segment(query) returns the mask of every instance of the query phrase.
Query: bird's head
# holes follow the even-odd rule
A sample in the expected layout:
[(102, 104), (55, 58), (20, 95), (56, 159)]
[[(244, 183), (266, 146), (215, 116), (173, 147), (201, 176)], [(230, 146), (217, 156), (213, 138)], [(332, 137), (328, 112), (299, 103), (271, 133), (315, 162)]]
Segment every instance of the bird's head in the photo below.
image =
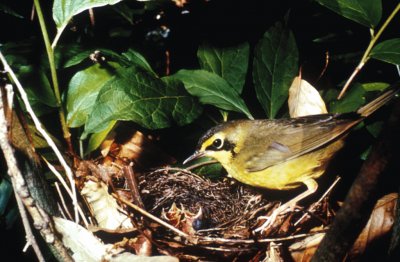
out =
[(229, 164), (233, 157), (237, 154), (241, 139), (244, 139), (243, 133), (243, 129), (239, 127), (241, 127), (240, 121), (232, 121), (215, 126), (207, 131), (199, 140), (196, 150), (192, 155), (183, 162), (185, 164), (190, 161), (202, 157), (209, 157), (213, 158), (222, 164)]

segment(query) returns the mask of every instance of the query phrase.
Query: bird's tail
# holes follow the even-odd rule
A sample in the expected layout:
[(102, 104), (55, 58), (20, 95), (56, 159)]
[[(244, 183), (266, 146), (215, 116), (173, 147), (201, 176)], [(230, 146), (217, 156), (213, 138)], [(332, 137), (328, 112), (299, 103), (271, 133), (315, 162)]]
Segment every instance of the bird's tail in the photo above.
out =
[(399, 93), (400, 89), (400, 82), (398, 82), (395, 84), (378, 97), (364, 106), (358, 109), (357, 112), (359, 114), (363, 117), (366, 117), (370, 115), (392, 99)]

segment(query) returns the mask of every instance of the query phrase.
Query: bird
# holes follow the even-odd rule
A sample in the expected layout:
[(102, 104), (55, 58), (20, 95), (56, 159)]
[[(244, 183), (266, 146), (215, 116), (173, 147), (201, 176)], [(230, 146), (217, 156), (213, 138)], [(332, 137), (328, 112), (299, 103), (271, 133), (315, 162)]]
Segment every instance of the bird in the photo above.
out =
[(199, 140), (195, 152), (185, 160), (183, 164), (201, 157), (211, 157), (220, 163), (230, 176), (242, 183), (255, 187), (276, 190), (290, 190), (305, 185), (307, 189), (272, 212), (266, 219), (263, 224), (253, 232), (262, 232), (272, 224), (278, 216), (286, 211), (294, 208), (298, 202), (317, 191), (318, 185), (316, 179), (323, 175), (329, 162), (333, 157), (344, 145), (344, 140), (349, 131), (396, 96), (400, 88), (389, 88), (378, 97), (354, 112), (332, 114), (332, 113), (305, 116), (292, 118), (247, 120), (234, 120), (222, 123), (208, 130)]

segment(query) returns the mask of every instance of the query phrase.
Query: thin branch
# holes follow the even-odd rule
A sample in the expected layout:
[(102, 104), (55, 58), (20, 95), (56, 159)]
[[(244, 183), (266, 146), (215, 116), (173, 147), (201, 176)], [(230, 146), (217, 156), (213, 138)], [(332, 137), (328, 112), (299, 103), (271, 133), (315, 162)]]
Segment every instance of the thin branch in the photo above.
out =
[[(54, 184), (56, 188), (56, 190), (58, 194), (62, 204), (63, 210), (64, 210), (63, 213), (65, 212), (66, 216), (67, 215), (69, 220), (73, 220), (73, 219), (67, 207), (66, 206), (65, 201), (60, 188), (58, 184), (58, 182), (55, 182)], [(59, 208), (62, 210), (60, 206)]]
[(59, 161), (63, 167), (69, 180), (72, 191), (72, 196), (75, 214), (75, 222), (78, 223), (79, 219), (77, 204), (77, 196), (76, 189), (73, 172), (66, 162), (61, 153), (54, 142), (44, 129), (38, 118), (34, 112), (29, 102), (28, 97), (24, 89), (13, 71), (10, 67), (1, 51), (0, 53), (0, 59), (4, 66), (4, 70), (9, 73), (19, 92), (21, 97), (21, 99), (25, 106), (27, 111), (31, 116), (36, 128), (44, 138), (48, 144), (52, 149), (56, 155)]
[(48, 58), (53, 86), (53, 89), (57, 104), (60, 122), (62, 129), (64, 138), (68, 146), (68, 149), (71, 154), (74, 155), (74, 151), (72, 145), (71, 139), (71, 135), (68, 127), (66, 123), (64, 108), (63, 109), (61, 97), (59, 89), (59, 85), (54, 57), (54, 49), (51, 45), (50, 40), (48, 35), (44, 18), (40, 4), (39, 0), (34, 0), (34, 4), (36, 9), (39, 22), (45, 45)]
[(208, 165), (213, 164), (215, 164), (219, 162), (215, 160), (208, 160), (210, 161), (206, 161), (196, 164), (194, 164), (190, 166), (187, 168), (185, 169), (189, 171), (190, 171), (197, 168)]
[(91, 8), (88, 10), (90, 19), (91, 26), (95, 26), (95, 20), (93, 8)]
[(361, 70), (365, 64), (366, 64), (370, 57), (369, 56), (375, 44), (378, 40), (383, 32), (391, 21), (392, 21), (395, 16), (400, 10), (400, 4), (398, 4), (394, 10), (392, 12), (378, 31), (376, 35), (372, 38), (361, 60), (347, 81), (343, 87), (337, 99), (341, 99), (348, 88), (355, 77)]
[[(44, 158), (42, 158), (45, 162), (50, 170), (57, 178), (63, 186), (66, 191), (73, 201), (74, 194), (73, 196), (73, 193), (69, 187), (67, 185), (61, 174), (57, 171), (55, 167), (51, 164)], [(77, 208), (79, 213), (85, 226), (88, 227), (88, 222), (84, 214), (84, 213), (78, 203)]]
[[(39, 230), (45, 241), (54, 247), (57, 251), (59, 256), (63, 258), (64, 261), (72, 261), (72, 259), (59, 239), (54, 233), (55, 231), (49, 215), (39, 207), (37, 206), (35, 201), (31, 196), (23, 176), (21, 172), (18, 168), (17, 161), (15, 157), (13, 149), (9, 142), (8, 137), (7, 122), (5, 118), (3, 100), (1, 91), (0, 94), (0, 144), (8, 169), (8, 173), (11, 179), (15, 193), (17, 194), (31, 216), (33, 220), (34, 227)], [(4, 58), (0, 51), (0, 56), (3, 60)]]
[(313, 213), (315, 210), (315, 209), (322, 201), (332, 190), (337, 183), (339, 182), (340, 178), (341, 177), (337, 177), (330, 187), (326, 190), (324, 194), (320, 197), (320, 199), (311, 206), (307, 211), (307, 212), (303, 214), (301, 218), (294, 223), (294, 226), (297, 226), (309, 213)]
[(134, 204), (124, 198), (119, 196), (114, 193), (112, 195), (117, 199), (121, 201), (125, 204), (138, 212), (143, 215), (149, 218), (163, 226), (171, 230), (180, 236), (185, 238), (188, 239), (189, 239), (189, 235), (174, 227), (166, 222), (155, 216), (145, 210)]
[(14, 182), (12, 183), (16, 200), (18, 208), (23, 224), (25, 231), (28, 246), (29, 245), (31, 245), (39, 261), (45, 261), (45, 260), (42, 253), (41, 252), (35, 237), (34, 237), (29, 221), (25, 208), (22, 201), (17, 192), (15, 187), (15, 183)]

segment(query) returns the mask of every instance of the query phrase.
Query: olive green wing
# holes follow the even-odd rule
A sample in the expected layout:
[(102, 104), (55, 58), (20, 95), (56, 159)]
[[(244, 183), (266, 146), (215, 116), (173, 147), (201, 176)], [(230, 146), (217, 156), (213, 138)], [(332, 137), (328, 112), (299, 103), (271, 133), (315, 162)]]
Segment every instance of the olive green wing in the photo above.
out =
[(241, 157), (247, 171), (252, 172), (260, 171), (277, 164), (300, 156), (326, 145), (341, 136), (350, 128), (361, 121), (359, 115), (353, 114), (331, 115), (326, 114), (290, 119), (278, 120), (270, 121), (272, 120), (259, 121), (250, 132), (243, 146), (252, 150), (242, 151)]

